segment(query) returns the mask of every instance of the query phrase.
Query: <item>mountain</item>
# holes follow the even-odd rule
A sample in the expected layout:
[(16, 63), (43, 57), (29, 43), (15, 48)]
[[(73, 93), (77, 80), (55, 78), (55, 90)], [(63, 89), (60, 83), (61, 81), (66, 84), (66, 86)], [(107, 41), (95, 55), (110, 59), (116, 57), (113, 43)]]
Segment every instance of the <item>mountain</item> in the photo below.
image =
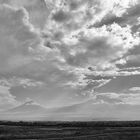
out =
[(0, 119), (17, 120), (33, 120), (52, 121), (103, 121), (108, 120), (106, 121), (113, 120), (140, 120), (140, 105), (122, 104), (118, 104), (100, 103), (96, 103), (92, 100), (89, 100), (84, 102), (75, 104), (68, 106), (59, 107), (53, 108), (45, 108), (38, 104), (33, 101), (28, 101), (18, 106), (3, 113), (0, 113)]
[(46, 109), (47, 108), (43, 107), (35, 102), (31, 100), (32, 101), (28, 101), (14, 108), (7, 110), (7, 112), (16, 113), (38, 113), (41, 112), (39, 113), (46, 111)]
[(87, 101), (82, 103), (76, 104), (69, 106), (62, 107), (60, 108), (55, 108), (57, 109), (53, 110), (53, 114), (55, 114), (60, 117), (65, 116), (64, 118), (76, 120), (100, 120), (98, 121), (103, 120), (140, 120), (140, 105), (122, 104), (117, 104), (99, 103), (94, 103), (93, 100), (89, 100)]
[(45, 115), (46, 117), (45, 113), (46, 115), (46, 110), (48, 110), (44, 107), (43, 107), (32, 100), (28, 100), (30, 101), (27, 101), (24, 103), (14, 108), (1, 112), (0, 113), (0, 119), (3, 120), (10, 120), (17, 121), (21, 120), (28, 121), (37, 120), (41, 120), (41, 117)]

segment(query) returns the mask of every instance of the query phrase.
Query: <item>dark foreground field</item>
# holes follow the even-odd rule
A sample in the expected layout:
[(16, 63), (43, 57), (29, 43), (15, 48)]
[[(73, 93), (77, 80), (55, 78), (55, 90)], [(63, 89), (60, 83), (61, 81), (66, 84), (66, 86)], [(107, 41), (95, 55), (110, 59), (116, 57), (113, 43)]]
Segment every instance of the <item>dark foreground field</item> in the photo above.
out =
[(102, 140), (140, 140), (140, 122), (135, 121), (131, 122), (103, 122), (20, 122), (16, 122), (0, 121), (0, 140), (7, 139), (7, 140), (22, 139), (30, 139), (34, 140), (38, 139), (51, 140)]

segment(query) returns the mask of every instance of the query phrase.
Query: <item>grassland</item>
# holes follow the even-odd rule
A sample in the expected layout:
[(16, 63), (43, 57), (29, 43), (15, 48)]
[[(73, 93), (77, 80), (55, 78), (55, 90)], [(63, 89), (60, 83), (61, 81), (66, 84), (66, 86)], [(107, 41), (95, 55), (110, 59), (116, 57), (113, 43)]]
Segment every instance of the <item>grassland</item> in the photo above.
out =
[(96, 121), (90, 122), (24, 122), (20, 121), (20, 122), (0, 121), (0, 140), (4, 140), (4, 139), (8, 140), (21, 139), (30, 139), (35, 140), (39, 139), (50, 140), (97, 140), (140, 140), (140, 122), (136, 121), (125, 121), (127, 122), (116, 121), (94, 122)]

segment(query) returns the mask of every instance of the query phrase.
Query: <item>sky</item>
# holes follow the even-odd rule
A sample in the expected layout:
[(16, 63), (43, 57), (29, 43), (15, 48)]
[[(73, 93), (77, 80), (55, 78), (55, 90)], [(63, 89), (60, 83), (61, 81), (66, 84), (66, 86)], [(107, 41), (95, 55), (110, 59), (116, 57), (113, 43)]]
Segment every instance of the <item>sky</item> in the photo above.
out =
[(53, 107), (66, 106), (92, 100), (93, 104), (100, 105), (105, 103), (111, 106), (122, 104), (134, 106), (140, 105), (140, 22), (140, 0), (134, 0), (67, 0), (0, 0), (0, 110), (6, 110), (21, 105), (30, 99), (43, 106), (48, 107)]

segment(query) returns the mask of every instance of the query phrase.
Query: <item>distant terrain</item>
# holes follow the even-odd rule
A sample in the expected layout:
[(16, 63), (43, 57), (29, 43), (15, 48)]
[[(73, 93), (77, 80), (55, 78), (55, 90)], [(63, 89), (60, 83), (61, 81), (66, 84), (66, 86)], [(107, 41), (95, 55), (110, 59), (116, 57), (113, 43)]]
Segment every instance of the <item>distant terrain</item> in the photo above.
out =
[(124, 121), (140, 120), (140, 105), (134, 105), (136, 106), (125, 104), (118, 104), (110, 106), (110, 104), (102, 103), (104, 104), (93, 104), (93, 100), (87, 100), (87, 101), (67, 106), (58, 107), (48, 108), (45, 107), (35, 103), (34, 101), (28, 101), (20, 105), (10, 109), (6, 110), (0, 112), (0, 120), (5, 120), (18, 121), (22, 120), (23, 121), (121, 121), (119, 120)]
[(140, 121), (102, 121), (82, 122), (41, 122), (37, 121), (31, 122), (25, 122), (21, 121), (17, 122), (5, 121), (0, 121), (0, 140), (7, 139), (5, 140), (18, 139), (38, 140), (36, 139), (43, 140), (41, 139), (48, 140), (140, 140)]

